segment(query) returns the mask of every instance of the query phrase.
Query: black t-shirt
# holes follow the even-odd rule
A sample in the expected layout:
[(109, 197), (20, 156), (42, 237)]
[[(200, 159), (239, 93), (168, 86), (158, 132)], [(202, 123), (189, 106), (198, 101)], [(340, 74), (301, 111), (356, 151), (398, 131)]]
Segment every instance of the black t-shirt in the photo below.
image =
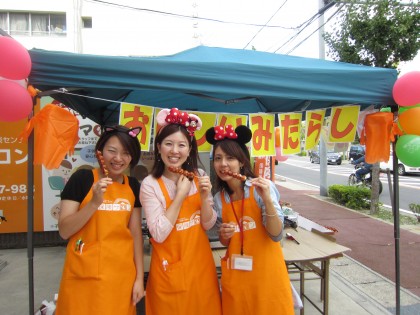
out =
[[(72, 200), (81, 203), (84, 199), (91, 188), (94, 182), (94, 178), (92, 170), (82, 169), (72, 174), (69, 180), (65, 186), (61, 194), (61, 200)], [(139, 198), (140, 184), (136, 178), (128, 176), (129, 181), (129, 185), (133, 192), (135, 199), (134, 207), (142, 207)]]

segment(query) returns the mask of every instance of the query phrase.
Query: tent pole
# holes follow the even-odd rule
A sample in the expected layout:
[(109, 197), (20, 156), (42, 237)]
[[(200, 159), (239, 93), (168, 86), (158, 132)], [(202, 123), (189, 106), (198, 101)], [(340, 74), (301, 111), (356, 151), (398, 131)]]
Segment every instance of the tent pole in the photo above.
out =
[(392, 142), (393, 154), (393, 184), (394, 188), (393, 192), (394, 196), (392, 201), (392, 205), (394, 217), (394, 228), (395, 250), (395, 266), (396, 302), (396, 315), (400, 315), (400, 233), (399, 210), (399, 185), (398, 162), (398, 158), (395, 150), (396, 142)]
[[(27, 209), (27, 248), (28, 266), (29, 288), (29, 315), (34, 315), (34, 268), (33, 264), (34, 250), (33, 240), (34, 220), (34, 169), (33, 165), (34, 141), (34, 135), (33, 130), (28, 139), (28, 157), (27, 161), (28, 169), (28, 177), (27, 181), (28, 183), (27, 190), (28, 194)], [(33, 111), (31, 116), (33, 116)]]

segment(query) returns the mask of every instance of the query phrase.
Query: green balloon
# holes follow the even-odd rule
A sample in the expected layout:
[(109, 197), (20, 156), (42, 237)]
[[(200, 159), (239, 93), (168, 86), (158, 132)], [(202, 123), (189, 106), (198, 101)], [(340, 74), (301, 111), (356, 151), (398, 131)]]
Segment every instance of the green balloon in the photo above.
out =
[(420, 167), (420, 136), (414, 135), (403, 135), (398, 138), (396, 146), (396, 153), (399, 160), (404, 164), (408, 166), (415, 167)]
[(398, 114), (402, 114), (405, 111), (416, 107), (420, 107), (420, 104), (415, 104), (417, 105), (409, 106), (403, 106), (405, 107), (401, 106), (399, 107)]
[(381, 108), (380, 111), (381, 112), (391, 112), (391, 108), (389, 107), (383, 107), (385, 108)]

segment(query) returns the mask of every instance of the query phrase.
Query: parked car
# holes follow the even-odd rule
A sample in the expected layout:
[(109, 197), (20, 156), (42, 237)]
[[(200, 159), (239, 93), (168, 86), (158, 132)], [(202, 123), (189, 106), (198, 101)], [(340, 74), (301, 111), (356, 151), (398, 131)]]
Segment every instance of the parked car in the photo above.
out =
[[(341, 165), (342, 163), (342, 157), (340, 153), (335, 152), (331, 150), (328, 150), (327, 153), (327, 163), (330, 164), (334, 164)], [(319, 164), (320, 162), (319, 151), (310, 151), (309, 158), (310, 156), (310, 162)]]
[[(399, 160), (398, 161), (398, 174), (401, 175), (405, 175), (409, 173), (419, 173), (420, 175), (420, 167), (414, 167), (408, 166), (404, 164)], [(393, 172), (393, 156), (391, 152), (390, 157), (390, 158), (388, 162), (381, 162), (380, 165), (380, 169), (384, 171), (388, 168)]]
[(365, 147), (362, 145), (351, 145), (349, 151), (349, 155), (348, 157), (349, 161), (356, 160), (361, 157), (365, 155)]

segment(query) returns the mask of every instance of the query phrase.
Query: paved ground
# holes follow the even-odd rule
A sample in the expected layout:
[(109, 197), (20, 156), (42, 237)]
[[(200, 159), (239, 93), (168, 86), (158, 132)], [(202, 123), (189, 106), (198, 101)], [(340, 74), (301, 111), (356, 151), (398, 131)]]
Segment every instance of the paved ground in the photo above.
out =
[[(330, 314), (375, 315), (395, 314), (395, 285), (394, 280), (395, 269), (393, 229), (392, 225), (371, 218), (333, 204), (319, 197), (318, 191), (289, 182), (278, 182), (282, 200), (291, 202), (293, 209), (302, 215), (320, 224), (335, 227), (338, 231), (336, 237), (338, 243), (353, 249), (343, 257), (331, 260), (330, 281)], [(21, 315), (29, 313), (28, 298), (28, 261), (26, 249), (0, 250), (0, 315)], [(420, 268), (420, 233), (417, 228), (409, 232), (402, 228), (400, 241), (401, 275), (401, 315), (420, 315)], [(65, 247), (43, 247), (34, 249), (34, 301), (37, 306), (45, 299), (51, 301), (58, 290), (65, 253)], [(319, 281), (314, 280), (307, 283), (304, 291), (316, 298), (319, 294)], [(305, 315), (319, 314), (309, 303), (305, 303)], [(299, 283), (293, 282), (297, 290)]]
[[(331, 269), (335, 276), (346, 282), (354, 289), (370, 298), (390, 312), (395, 314), (396, 300), (396, 289), (395, 280), (396, 268), (394, 228), (390, 223), (375, 219), (332, 203), (326, 198), (320, 197), (318, 190), (290, 182), (278, 181), (278, 188), (281, 194), (281, 200), (290, 202), (293, 209), (303, 216), (322, 225), (334, 227), (338, 230), (336, 237), (337, 243), (352, 249), (346, 253), (344, 259), (331, 260)], [(400, 314), (420, 314), (420, 224), (408, 230), (404, 227), (400, 229)]]

